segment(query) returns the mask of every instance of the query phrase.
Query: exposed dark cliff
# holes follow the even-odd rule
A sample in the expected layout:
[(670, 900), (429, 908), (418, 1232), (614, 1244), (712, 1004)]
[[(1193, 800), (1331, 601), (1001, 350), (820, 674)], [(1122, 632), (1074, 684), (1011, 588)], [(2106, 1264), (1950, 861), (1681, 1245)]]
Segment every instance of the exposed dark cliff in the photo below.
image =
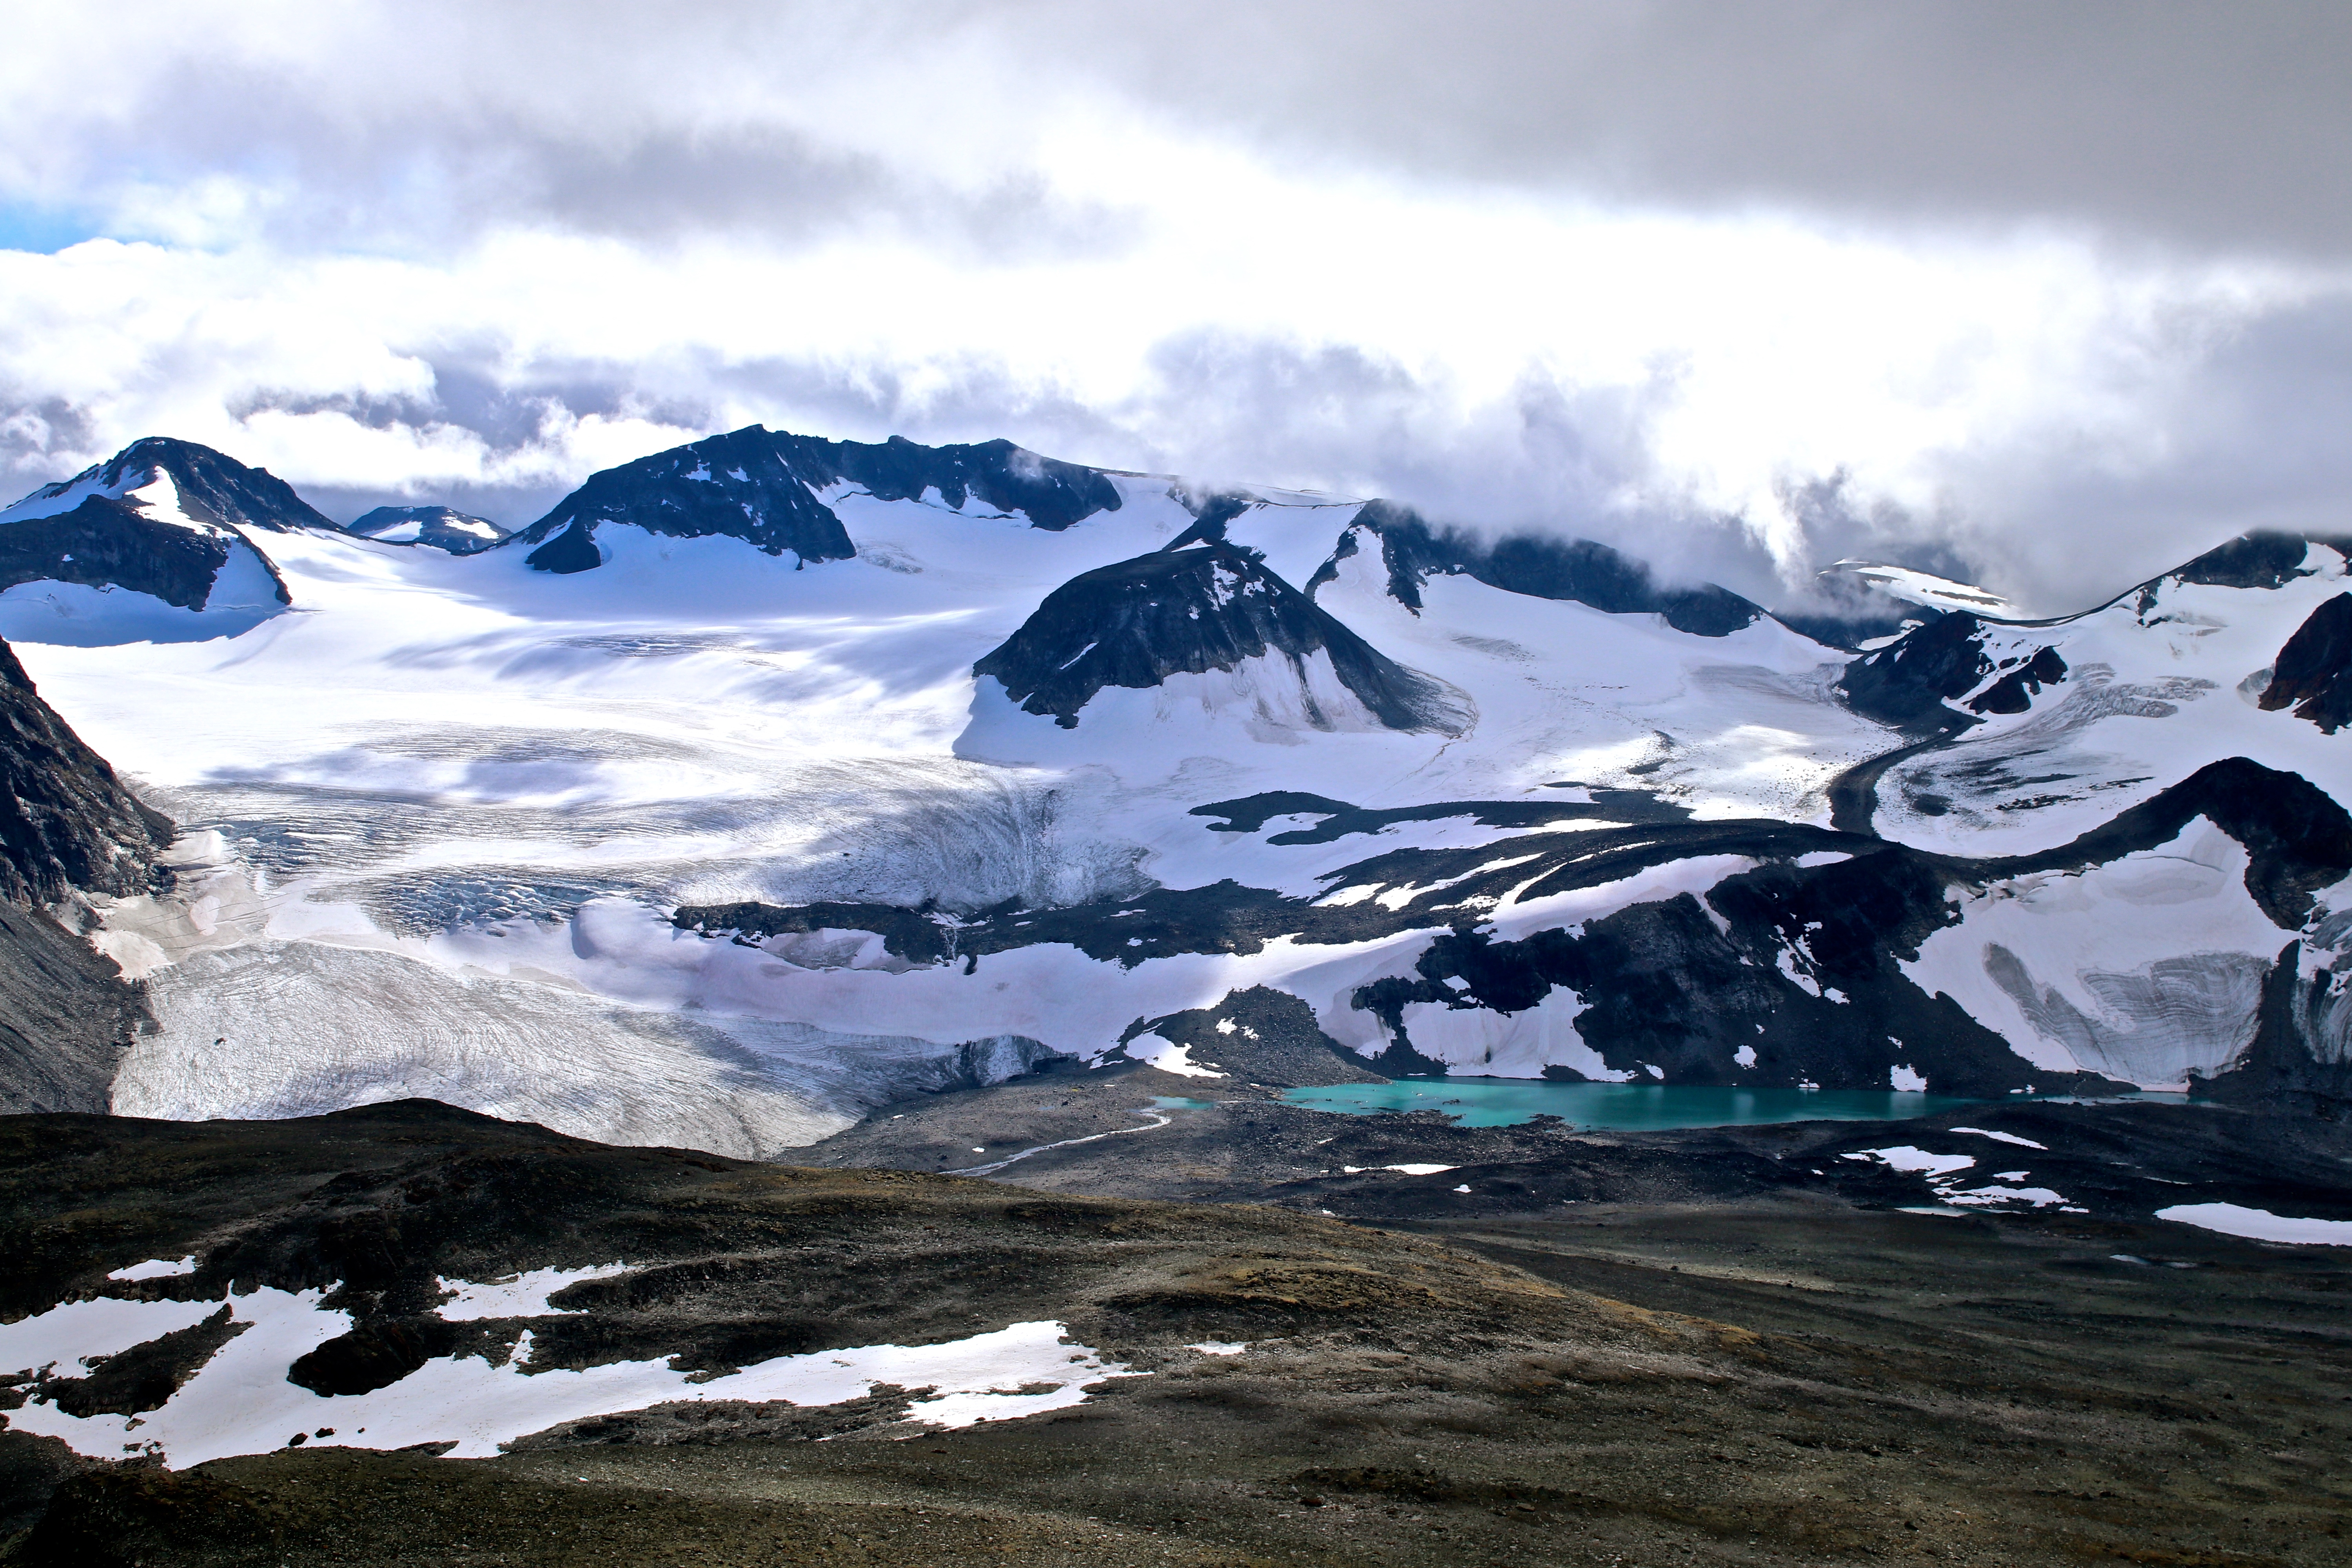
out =
[(76, 891), (123, 895), (143, 891), (152, 883), (154, 854), (171, 838), (171, 823), (132, 797), (107, 763), (80, 741), (38, 694), (11, 649), (0, 643), (0, 1111), (103, 1110), (115, 1066), (145, 1014), (138, 991), (123, 982), (114, 965), (37, 906), (66, 900)]
[[(153, 520), (133, 503), (91, 495), (70, 511), (0, 525), (0, 589), (38, 580), (72, 583), (99, 587), (117, 586), (152, 595), (180, 608), (194, 611), (205, 607), (220, 570), (230, 559), (234, 539), (222, 533), (196, 531)], [(287, 599), (282, 582), (277, 586), (281, 603)]]
[[(1060, 942), (1127, 967), (1181, 953), (1252, 953), (1280, 939), (1328, 946), (1436, 931), (1411, 972), (1371, 981), (1354, 993), (1351, 1005), (1380, 1018), (1392, 1045), (1371, 1067), (1394, 1073), (1445, 1070), (1413, 1033), (1413, 1007), (1518, 1015), (1565, 987), (1580, 1002), (1574, 1030), (1611, 1069), (1664, 1083), (1884, 1089), (1896, 1065), (1919, 1073), (1937, 1092), (1991, 1095), (2099, 1085), (2100, 1078), (2038, 1068), (1948, 996), (1925, 991), (1904, 972), (1927, 937), (1963, 917), (1952, 894), (2011, 878), (2103, 866), (2168, 844), (2195, 817), (2209, 819), (2247, 850), (2246, 890), (2286, 939), (2315, 915), (2315, 893), (2352, 875), (2352, 816), (2302, 777), (2235, 758), (2215, 763), (2067, 845), (2032, 855), (1968, 861), (1796, 823), (1692, 820), (1664, 812), (1634, 824), (1616, 803), (1546, 804), (1538, 820), (1527, 802), (1464, 803), (1402, 813), (1369, 812), (1318, 796), (1286, 794), (1200, 808), (1231, 832), (1258, 831), (1277, 816), (1324, 814), (1322, 829), (1285, 831), (1279, 842), (1313, 843), (1380, 831), (1395, 820), (1447, 815), (1534, 829), (1471, 847), (1392, 849), (1324, 874), (1328, 889), (1385, 889), (1396, 897), (1337, 900), (1223, 882), (1065, 908), (991, 910), (957, 923), (880, 906), (828, 905), (798, 911), (750, 905), (678, 912), (681, 925), (758, 932), (824, 926), (884, 931), (898, 955), (978, 970), (991, 953)], [(2336, 1007), (2327, 973), (2293, 992), (2263, 1062), (2239, 1063), (2232, 1086), (2287, 1085), (2308, 1104), (2323, 1103), (2351, 1070), (2352, 1006)], [(1750, 863), (1705, 886), (1507, 941), (1490, 930), (1496, 907), (1622, 882), (1650, 868), (1708, 858)], [(1207, 1013), (1172, 1016), (1158, 1033), (1213, 1061), (1224, 1035)], [(1590, 814), (1575, 832), (1541, 832), (1554, 816), (1563, 827)]]
[(1972, 614), (1958, 612), (1939, 616), (1849, 664), (1837, 683), (1849, 706), (1863, 716), (1917, 733), (1958, 731), (1974, 722), (1968, 715), (2011, 715), (2026, 711), (2044, 688), (2065, 680), (2069, 668), (2055, 648), (2047, 646), (1995, 658), (1986, 647), (1990, 628)]
[(2274, 662), (2273, 677), (2260, 698), (2259, 707), (2268, 711), (2293, 706), (2296, 716), (2315, 723), (2328, 735), (2352, 720), (2352, 594), (2340, 595), (2318, 607), (2286, 641)]
[(1023, 513), (1035, 527), (1057, 531), (1120, 503), (1115, 486), (1098, 470), (1040, 457), (1006, 441), (927, 447), (898, 437), (880, 444), (841, 442), (767, 430), (755, 425), (600, 471), (517, 536), (535, 567), (560, 574), (589, 570), (602, 563), (593, 536), (604, 524), (628, 524), (670, 537), (735, 536), (774, 556), (790, 552), (803, 563), (846, 559), (856, 551), (838, 518), (816, 493), (846, 482), (885, 500), (916, 499), (936, 489), (947, 505), (960, 509), (974, 499), (1002, 513)]
[[(1255, 553), (1224, 542), (1156, 552), (1084, 574), (1054, 591), (1012, 637), (974, 664), (974, 674), (996, 678), (1028, 713), (1054, 715), (1064, 727), (1076, 727), (1080, 709), (1105, 687), (1152, 689), (1173, 674), (1226, 670), (1272, 653), (1286, 657), (1303, 682), (1307, 657), (1325, 653), (1342, 683), (1383, 725), (1395, 730), (1459, 732), (1466, 718), (1448, 689), (1389, 659), (1265, 567)], [(1308, 694), (1310, 718), (1333, 719), (1316, 710)]]
[(1707, 637), (1726, 636), (1755, 622), (1764, 612), (1753, 603), (1711, 584), (1680, 589), (1659, 586), (1647, 564), (1596, 542), (1515, 535), (1488, 543), (1454, 530), (1435, 530), (1416, 513), (1393, 502), (1369, 502), (1350, 524), (1379, 538), (1391, 596), (1417, 611), (1422, 605), (1422, 586), (1431, 575), (1461, 574), (1506, 591), (1554, 600), (1581, 603), (1607, 613), (1657, 613), (1678, 630)]
[[(35, 491), (0, 514), (0, 589), (39, 580), (129, 589), (190, 611), (207, 608), (220, 573), (241, 544), (267, 575), (278, 604), (290, 604), (290, 595), (267, 554), (244, 535), (248, 529), (281, 532), (310, 528), (340, 531), (280, 479), (204, 447), (163, 437), (136, 441), (103, 464)], [(159, 476), (169, 478), (179, 515), (148, 497), (129, 495), (154, 484)]]
[(2144, 595), (2168, 579), (2183, 584), (2255, 589), (2276, 589), (2299, 577), (2311, 574), (2304, 563), (2310, 544), (2321, 544), (2352, 556), (2352, 538), (2259, 531), (2248, 533), (2204, 553), (2141, 589)]
[(142, 804), (119, 782), (109, 764), (85, 744), (40, 696), (12, 649), (0, 642), (0, 897), (20, 904), (56, 901), (73, 889), (122, 895), (144, 890), (150, 883), (153, 855), (172, 837), (170, 821)]
[(305, 502), (288, 483), (262, 468), (248, 467), (208, 447), (170, 437), (152, 437), (134, 441), (109, 459), (67, 480), (41, 488), (16, 506), (62, 498), (78, 487), (110, 495), (146, 486), (160, 473), (170, 477), (182, 510), (194, 520), (235, 528), (282, 531), (310, 528), (339, 532), (336, 524)]

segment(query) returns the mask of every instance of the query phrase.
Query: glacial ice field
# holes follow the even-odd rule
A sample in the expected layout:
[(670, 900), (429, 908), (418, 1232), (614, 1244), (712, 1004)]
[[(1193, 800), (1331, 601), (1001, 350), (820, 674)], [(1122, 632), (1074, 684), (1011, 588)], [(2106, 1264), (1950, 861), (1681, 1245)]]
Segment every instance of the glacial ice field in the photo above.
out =
[[(908, 1092), (1001, 1080), (1048, 1058), (1182, 1052), (1141, 1026), (1262, 984), (1298, 996), (1338, 1045), (1488, 1076), (1799, 1082), (1811, 1068), (1741, 1033), (1636, 1060), (1601, 1036), (1611, 1007), (1593, 946), (1503, 1001), (1430, 967), (1440, 942), (1613, 942), (1629, 910), (1686, 909), (1675, 963), (1768, 970), (1825, 1020), (1856, 1005), (1817, 926), (1727, 916), (1735, 880), (1824, 875), (1873, 845), (1833, 827), (1841, 776), (1918, 738), (1857, 711), (1839, 688), (1853, 658), (1765, 616), (1717, 636), (1434, 572), (1407, 604), (1354, 501), (1259, 491), (1225, 534), (1429, 692), (1445, 721), (1394, 729), (1364, 706), (1327, 652), (1263, 655), (1096, 692), (1066, 724), (973, 670), (1065, 583), (1167, 547), (1200, 519), (1167, 479), (1109, 475), (1122, 503), (1054, 530), (970, 498), (883, 500), (845, 481), (820, 493), (856, 552), (828, 562), (607, 522), (594, 570), (534, 571), (519, 543), (465, 556), (307, 527), (231, 538), (210, 600), (191, 610), (127, 588), (33, 582), (0, 594), (0, 624), (48, 700), (180, 829), (168, 893), (101, 903), (96, 943), (146, 985), (156, 1025), (121, 1064), (114, 1109), (159, 1117), (288, 1116), (418, 1094), (591, 1137), (766, 1157), (814, 1141)], [(2342, 790), (2344, 738), (2258, 700), (2284, 641), (2347, 585), (2344, 556), (2313, 543), (2299, 574), (2266, 589), (2171, 580), (2066, 623), (1985, 622), (1986, 687), (2045, 647), (2063, 657), (2063, 683), (1908, 754), (1878, 781), (1873, 832), (1954, 863), (2052, 851), (2229, 758)], [(2280, 950), (2327, 985), (2352, 898), (2318, 887), (2284, 923), (2241, 837), (2201, 816), (2098, 862), (1972, 874), (1888, 960), (1886, 984), (1952, 1001), (2034, 1068), (2166, 1089), (2227, 1068), (2246, 1046)], [(671, 910), (746, 902), (917, 910), (951, 934), (997, 922), (955, 962), (927, 961), (853, 923), (743, 939), (677, 929)], [(1251, 899), (1289, 900), (1262, 929), (1177, 951), (1102, 935), (1168, 891), (1197, 890), (1216, 921)], [(1940, 1073), (1927, 1045), (1880, 1027), (1851, 1087), (1913, 1089)], [(1093, 935), (1007, 943), (1005, 925), (1074, 906), (1103, 911)], [(161, 515), (180, 504), (153, 485), (122, 492)], [(1387, 982), (1420, 988), (1386, 1007), (1365, 999)], [(2313, 1026), (2341, 1049), (2352, 1016)]]

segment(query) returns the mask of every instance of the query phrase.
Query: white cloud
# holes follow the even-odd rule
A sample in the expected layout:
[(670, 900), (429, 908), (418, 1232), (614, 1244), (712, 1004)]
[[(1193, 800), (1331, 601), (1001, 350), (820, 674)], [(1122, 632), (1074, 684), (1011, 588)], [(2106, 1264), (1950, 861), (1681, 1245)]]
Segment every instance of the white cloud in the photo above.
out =
[[(2127, 242), (2101, 208), (2069, 216), (2008, 152), (2021, 201), (1998, 222), (1974, 195), (1927, 215), (1871, 199), (1854, 171), (1795, 185), (1628, 175), (1696, 156), (1631, 107), (1608, 122), (1549, 119), (1511, 49), (1594, 83), (1611, 61), (1644, 60), (1675, 103), (1708, 82), (1754, 110), (1760, 143), (1816, 134), (1810, 110), (1757, 110), (1719, 53), (1680, 75), (1657, 63), (1682, 7), (1630, 7), (1623, 27), (1471, 18), (1432, 35), (1394, 5), (1342, 31), (1316, 5), (1255, 20), (1213, 8), (1192, 40), (1138, 11), (900, 1), (866, 6), (128, 6), (99, 23), (46, 13), (0, 65), (0, 193), (79, 208), (142, 243), (91, 242), (50, 257), (0, 252), (0, 459), (26, 489), (145, 433), (175, 433), (265, 464), (345, 512), (391, 494), (444, 496), (519, 522), (593, 468), (751, 420), (842, 436), (1014, 439), (1076, 460), (1402, 496), (1450, 519), (1588, 532), (1759, 595), (1850, 549), (1947, 547), (2031, 605), (2070, 608), (2255, 521), (2317, 527), (2340, 511), (2347, 476), (2330, 453), (2351, 393), (2295, 343), (2294, 323), (2345, 309), (2352, 276), (2333, 264)], [(1877, 42), (1886, 84), (1931, 79), (1933, 27)], [(1430, 156), (1405, 156), (1356, 111), (1369, 102), (1429, 132)], [(1254, 100), (1206, 73), (1213, 41)], [(1135, 74), (1147, 43), (1165, 49), (1165, 82)], [(1758, 68), (1796, 47), (1748, 40)], [(2326, 415), (2254, 418), (2317, 399)], [(1991, 163), (1968, 189), (2002, 189)]]

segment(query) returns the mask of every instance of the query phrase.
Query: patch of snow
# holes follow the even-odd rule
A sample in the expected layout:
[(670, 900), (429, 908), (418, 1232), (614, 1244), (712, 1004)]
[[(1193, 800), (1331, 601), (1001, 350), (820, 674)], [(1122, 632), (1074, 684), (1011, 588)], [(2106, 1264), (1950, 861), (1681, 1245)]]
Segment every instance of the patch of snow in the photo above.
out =
[(612, 1278), (631, 1271), (633, 1265), (616, 1263), (570, 1269), (552, 1268), (523, 1272), (504, 1280), (478, 1283), (436, 1279), (436, 1289), (457, 1293), (436, 1310), (447, 1321), (542, 1316), (576, 1310), (551, 1307), (546, 1299), (554, 1292), (583, 1281)]
[(153, 1259), (110, 1271), (106, 1277), (110, 1280), (131, 1282), (192, 1274), (196, 1268), (196, 1258), (193, 1254), (175, 1260)]
[(2047, 1145), (2011, 1133), (1969, 1127), (1954, 1127), (1948, 1130), (1951, 1133), (1974, 1135), (2013, 1145), (2045, 1152)]
[(1128, 1042), (1125, 1048), (1129, 1057), (1159, 1070), (1179, 1076), (1222, 1079), (1229, 1075), (1209, 1066), (1194, 1063), (1190, 1057), (1190, 1047), (1168, 1040), (1156, 1033), (1147, 1032)]
[(2265, 917), (2245, 889), (2246, 850), (2201, 816), (2165, 846), (2078, 872), (2043, 872), (2001, 881), (1958, 898), (1958, 920), (1932, 932), (1901, 970), (1927, 994), (1946, 993), (2039, 1068), (2092, 1071), (2144, 1087), (2180, 1083), (2192, 1074), (2211, 1076), (2231, 1062), (2252, 1038), (2263, 980), (2286, 936)]
[(2156, 1217), (2240, 1237), (2298, 1245), (2352, 1246), (2352, 1221), (2280, 1216), (2263, 1210), (2221, 1202), (2172, 1206), (2156, 1211)]
[(2035, 1208), (2065, 1203), (2062, 1195), (2047, 1188), (2032, 1187), (1988, 1187), (1961, 1190), (1945, 1189), (1942, 1194), (1945, 1202), (1960, 1205), (1981, 1206), (2014, 1202), (2027, 1204)]
[(1844, 1153), (1842, 1158), (1866, 1163), (1875, 1160), (1898, 1172), (1943, 1176), (1973, 1167), (1973, 1157), (1929, 1152), (1907, 1144), (1895, 1147)]
[(1889, 1088), (1897, 1092), (1925, 1092), (1928, 1088), (1927, 1079), (1909, 1066), (1896, 1065), (1890, 1068)]
[(1202, 1342), (1182, 1347), (1208, 1355), (1225, 1356), (1240, 1355), (1248, 1350), (1251, 1342)]
[[(908, 1419), (950, 1428), (1029, 1415), (1084, 1403), (1091, 1387), (1110, 1377), (1143, 1375), (1067, 1340), (1064, 1323), (1038, 1320), (938, 1345), (868, 1345), (774, 1358), (705, 1382), (659, 1358), (572, 1369), (531, 1369), (528, 1337), (501, 1365), (475, 1357), (434, 1359), (393, 1384), (364, 1394), (321, 1396), (286, 1379), (290, 1363), (350, 1329), (349, 1314), (321, 1308), (320, 1289), (294, 1293), (266, 1288), (226, 1300), (236, 1321), (252, 1326), (223, 1347), (160, 1407), (139, 1416), (72, 1416), (39, 1397), (9, 1413), (10, 1429), (60, 1439), (79, 1453), (112, 1458), (142, 1453), (174, 1469), (232, 1455), (268, 1452), (287, 1446), (290, 1436), (331, 1426), (334, 1435), (306, 1439), (314, 1445), (383, 1449), (454, 1441), (451, 1458), (492, 1458), (509, 1440), (563, 1423), (669, 1404), (719, 1400), (825, 1406), (864, 1397), (879, 1383), (926, 1391), (910, 1405)], [(46, 1363), (118, 1352), (215, 1312), (222, 1303), (115, 1303), (114, 1308), (142, 1307), (137, 1338), (124, 1342), (128, 1327), (95, 1321), (77, 1302), (0, 1328), (0, 1362), (16, 1358), (21, 1345), (68, 1347)]]
[[(0, 1323), (0, 1372), (29, 1376), (54, 1365), (76, 1370), (86, 1361), (114, 1355), (169, 1333), (194, 1326), (219, 1310), (220, 1301), (136, 1300), (103, 1297), (62, 1304), (9, 1323)], [(79, 1375), (79, 1371), (69, 1370), (64, 1375)]]

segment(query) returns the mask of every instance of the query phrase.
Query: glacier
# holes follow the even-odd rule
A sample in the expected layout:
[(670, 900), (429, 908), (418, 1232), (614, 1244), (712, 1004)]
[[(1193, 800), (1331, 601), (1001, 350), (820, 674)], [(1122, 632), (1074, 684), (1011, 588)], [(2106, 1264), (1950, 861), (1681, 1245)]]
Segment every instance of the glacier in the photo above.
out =
[[(1383, 504), (1034, 463), (991, 448), (818, 448), (753, 428), (597, 479), (541, 527), (463, 555), (245, 509), (228, 558), (211, 592), (262, 615), (192, 641), (126, 612), (45, 641), (5, 624), (45, 695), (182, 830), (166, 890), (93, 900), (93, 943), (145, 983), (156, 1026), (123, 1060), (114, 1108), (150, 1116), (290, 1115), (418, 1093), (592, 1137), (774, 1157), (906, 1094), (1071, 1063), (1139, 1059), (1134, 1026), (1264, 986), (1303, 1001), (1325, 1037), (1375, 1070), (2001, 1092), (2026, 1085), (2181, 1087), (2241, 1072), (2280, 1030), (2324, 1079), (2347, 1056), (2339, 741), (2261, 693), (2285, 641), (2346, 586), (2346, 554), (2322, 541), (2226, 551), (2063, 622), (2000, 621), (1994, 597), (1885, 567), (1862, 574), (1920, 621), (1872, 650), (1822, 641), (1736, 598), (1663, 590), (1620, 561), (1471, 547)], [(1009, 648), (1059, 669), (1109, 658), (1123, 637), (1122, 674), (1042, 712), (1008, 694)], [(2274, 854), (2261, 822), (2188, 810), (2240, 767), (2227, 791), (2269, 793), (2316, 826)], [(735, 495), (740, 531), (647, 510), (685, 487)], [(1867, 663), (1913, 682), (1899, 721), (1850, 695)], [(1058, 593), (1117, 569), (1141, 619)], [(103, 488), (97, 469), (0, 515), (26, 518)], [(131, 589), (34, 583), (8, 592), (118, 598)], [(596, 558), (539, 559), (576, 525)], [(132, 500), (184, 493), (167, 465)], [(1202, 597), (1151, 608), (1196, 576)]]

